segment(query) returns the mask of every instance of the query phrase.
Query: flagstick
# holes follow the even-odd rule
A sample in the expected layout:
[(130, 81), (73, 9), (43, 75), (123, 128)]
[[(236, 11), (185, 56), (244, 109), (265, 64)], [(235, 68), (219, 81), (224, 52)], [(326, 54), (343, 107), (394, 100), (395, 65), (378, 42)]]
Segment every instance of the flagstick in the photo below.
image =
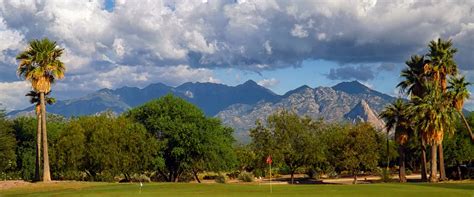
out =
[(271, 183), (272, 177), (271, 165), (271, 161), (269, 165), (270, 167), (270, 190), (272, 194), (272, 181)]

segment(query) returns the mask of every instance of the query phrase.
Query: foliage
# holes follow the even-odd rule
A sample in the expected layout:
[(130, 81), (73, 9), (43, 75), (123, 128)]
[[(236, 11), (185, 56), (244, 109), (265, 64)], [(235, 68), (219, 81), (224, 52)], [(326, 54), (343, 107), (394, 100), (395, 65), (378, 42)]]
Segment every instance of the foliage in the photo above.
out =
[(254, 177), (253, 174), (245, 171), (243, 172), (241, 172), (238, 177), (239, 180), (243, 182), (252, 182), (254, 181)]
[(377, 168), (377, 173), (380, 178), (382, 182), (390, 182), (392, 180), (390, 170), (388, 170), (385, 168)]
[(216, 183), (220, 183), (225, 184), (227, 181), (227, 179), (225, 175), (219, 175), (215, 177), (215, 181)]
[(341, 171), (345, 170), (348, 171), (355, 176), (362, 171), (367, 171), (374, 170), (377, 166), (377, 162), (379, 158), (379, 154), (375, 154), (380, 147), (376, 139), (376, 130), (367, 123), (359, 123), (355, 125), (349, 125), (337, 130), (333, 131), (331, 141), (327, 141), (329, 147), (328, 150), (328, 161), (336, 167), (337, 171)]
[(293, 183), (293, 176), (297, 169), (316, 161), (321, 157), (322, 153), (315, 144), (319, 141), (314, 136), (315, 130), (314, 121), (307, 117), (300, 117), (295, 113), (287, 111), (280, 111), (268, 117), (266, 127), (257, 122), (257, 126), (253, 129), (249, 131), (252, 138), (252, 145), (258, 153), (257, 158), (264, 161), (269, 155), (272, 156), (274, 161), (283, 163), (286, 167), (291, 175), (291, 180)]
[(128, 112), (126, 116), (144, 125), (147, 131), (155, 137), (162, 145), (161, 154), (164, 160), (164, 164), (156, 169), (169, 181), (177, 181), (180, 176), (187, 171), (191, 171), (195, 174), (200, 171), (207, 170), (221, 170), (230, 169), (235, 164), (235, 156), (232, 147), (234, 140), (232, 136), (232, 129), (224, 126), (216, 118), (207, 118), (202, 111), (193, 105), (180, 98), (170, 95), (158, 99), (147, 103)]
[[(448, 166), (455, 166), (471, 162), (474, 162), (474, 146), (470, 138), (469, 133), (465, 131), (466, 127), (460, 125), (463, 123), (458, 122), (456, 132), (451, 135), (448, 135), (443, 142), (444, 148), (445, 146), (444, 153), (445, 157)], [(470, 127), (474, 126), (474, 111), (470, 115), (468, 123), (472, 126)]]
[(6, 120), (4, 111), (0, 109), (0, 172), (3, 176), (5, 174), (16, 167), (16, 153), (15, 155), (16, 141), (13, 132), (11, 121), (7, 120)]

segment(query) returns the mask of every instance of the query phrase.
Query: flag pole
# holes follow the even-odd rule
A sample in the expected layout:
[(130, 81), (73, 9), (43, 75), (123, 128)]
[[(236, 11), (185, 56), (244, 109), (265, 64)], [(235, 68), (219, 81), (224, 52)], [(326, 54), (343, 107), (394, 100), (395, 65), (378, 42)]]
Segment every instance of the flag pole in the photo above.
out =
[(266, 160), (266, 163), (269, 164), (269, 168), (270, 172), (269, 170), (270, 179), (269, 177), (270, 185), (270, 191), (272, 194), (272, 183), (271, 181), (272, 177), (272, 173), (271, 169), (272, 161), (271, 155), (269, 155)]
[(271, 167), (272, 163), (271, 165), (272, 162), (271, 161), (269, 165), (270, 167), (270, 191), (272, 194), (272, 181), (271, 183), (272, 177), (272, 172)]

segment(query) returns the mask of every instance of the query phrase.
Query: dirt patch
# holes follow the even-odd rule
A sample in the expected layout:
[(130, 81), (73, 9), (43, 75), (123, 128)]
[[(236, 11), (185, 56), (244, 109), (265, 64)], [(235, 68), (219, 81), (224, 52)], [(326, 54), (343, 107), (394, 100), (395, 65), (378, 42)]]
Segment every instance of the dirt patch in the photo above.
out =
[(0, 181), (0, 190), (4, 190), (18, 187), (26, 186), (31, 184), (30, 182), (19, 180), (12, 180), (10, 181)]

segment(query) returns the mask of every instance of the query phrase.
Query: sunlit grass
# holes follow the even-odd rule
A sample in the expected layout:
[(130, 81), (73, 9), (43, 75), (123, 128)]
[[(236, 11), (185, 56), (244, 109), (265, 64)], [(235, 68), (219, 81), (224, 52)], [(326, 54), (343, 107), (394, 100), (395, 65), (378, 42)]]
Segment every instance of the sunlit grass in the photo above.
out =
[(247, 184), (197, 184), (149, 183), (145, 184), (141, 190), (139, 184), (99, 183), (71, 182), (65, 182), (63, 183), (54, 183), (46, 184), (42, 183), (32, 184), (3, 191), (0, 191), (0, 196), (111, 196), (115, 197), (122, 196), (177, 196), (181, 197), (220, 196), (236, 197), (251, 196), (259, 197), (264, 196), (280, 196), (284, 197), (295, 196), (415, 196), (419, 197), (424, 196), (454, 196), (458, 197), (465, 196), (474, 196), (474, 185), (472, 182), (464, 183), (451, 183), (429, 184), (424, 183), (394, 184), (372, 184), (350, 185), (273, 185), (273, 191), (271, 194), (269, 185)]

